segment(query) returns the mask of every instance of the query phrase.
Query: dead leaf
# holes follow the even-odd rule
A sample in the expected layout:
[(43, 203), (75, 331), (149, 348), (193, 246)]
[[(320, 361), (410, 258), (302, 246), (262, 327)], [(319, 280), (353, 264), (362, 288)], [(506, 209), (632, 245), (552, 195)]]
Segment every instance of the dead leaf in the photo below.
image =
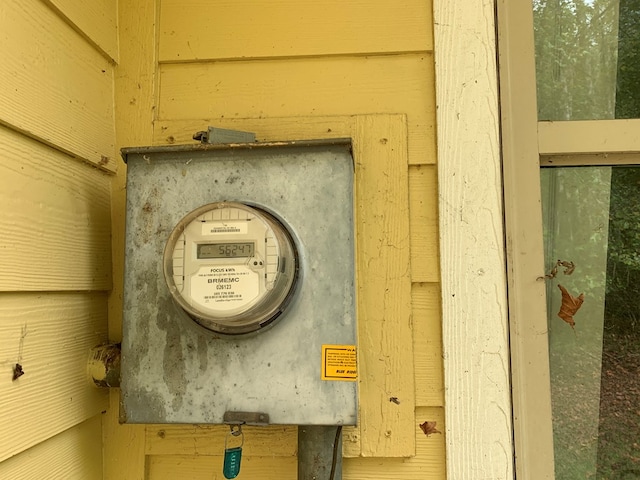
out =
[(558, 287), (561, 291), (562, 295), (562, 301), (558, 316), (564, 321), (570, 325), (572, 329), (574, 329), (575, 323), (573, 317), (580, 308), (584, 300), (584, 293), (582, 293), (577, 297), (572, 296), (562, 285), (558, 285)]
[(436, 429), (436, 423), (438, 422), (432, 421), (425, 421), (425, 422), (419, 425), (425, 435), (429, 436), (430, 434), (437, 433), (442, 433)]

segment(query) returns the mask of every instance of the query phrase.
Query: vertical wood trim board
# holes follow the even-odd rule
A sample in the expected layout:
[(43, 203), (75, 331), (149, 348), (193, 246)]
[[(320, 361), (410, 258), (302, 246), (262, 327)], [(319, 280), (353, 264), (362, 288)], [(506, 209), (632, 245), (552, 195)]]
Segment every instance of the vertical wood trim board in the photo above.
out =
[(439, 188), (443, 326), (445, 385), (447, 464), (447, 477), (458, 480), (486, 478), (497, 479), (513, 479), (513, 459), (505, 263), (499, 132), (499, 121), (494, 2), (436, 0), (434, 5)]
[[(154, 0), (118, 0), (118, 29), (120, 33), (120, 42), (124, 46), (119, 53), (120, 62), (115, 71), (116, 138), (118, 147), (152, 144), (157, 90), (157, 35), (158, 3)], [(110, 395), (110, 406), (103, 423), (104, 465), (104, 480), (143, 480), (145, 476), (146, 457), (145, 452), (145, 425), (119, 425), (119, 390), (113, 389)], [(109, 335), (111, 341), (120, 341), (122, 337), (122, 303), (124, 268), (124, 231), (126, 207), (126, 167), (119, 157), (117, 171), (112, 182), (112, 239), (114, 287), (109, 298)]]
[[(536, 280), (545, 274), (543, 246), (540, 171), (538, 151), (536, 88), (533, 28), (533, 12), (530, 3), (500, 0), (498, 4), (502, 130), (503, 165), (508, 266), (511, 364), (515, 451), (515, 476), (520, 480), (550, 480), (554, 478), (554, 459), (546, 297), (545, 282)], [(585, 145), (590, 141), (585, 137)]]
[[(366, 456), (389, 457), (415, 455), (415, 438), (405, 433), (413, 427), (415, 396), (412, 345), (410, 247), (408, 186), (408, 168), (406, 152), (406, 125), (403, 117), (377, 116), (356, 117), (354, 153), (356, 168), (357, 283), (359, 342), (359, 424), (361, 432), (361, 455)], [(390, 401), (392, 397), (399, 398), (400, 405)]]

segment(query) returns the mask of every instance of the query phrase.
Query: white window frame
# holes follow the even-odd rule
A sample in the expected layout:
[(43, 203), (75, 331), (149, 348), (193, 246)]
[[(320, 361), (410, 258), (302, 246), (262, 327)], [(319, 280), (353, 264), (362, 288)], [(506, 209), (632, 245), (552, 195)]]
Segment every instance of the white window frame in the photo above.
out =
[(508, 263), (510, 334), (514, 433), (515, 471), (517, 480), (554, 480), (553, 440), (550, 389), (545, 276), (542, 236), (541, 192), (539, 179), (540, 171), (537, 131), (537, 114), (532, 1), (518, 1), (500, 0), (498, 8), (499, 55), (501, 96), (502, 140), (507, 255)]
[[(440, 232), (442, 269), (443, 336), (445, 359), (447, 470), (449, 479), (501, 479), (552, 480), (554, 476), (542, 224), (539, 170), (541, 165), (606, 165), (636, 163), (640, 145), (640, 120), (537, 122), (532, 2), (528, 0), (499, 0), (484, 2), (434, 0), (440, 206)], [(496, 53), (494, 7), (497, 15), (500, 74), (500, 98), (498, 107), (498, 80), (491, 77)], [(499, 201), (487, 202), (486, 192), (504, 186), (504, 209)], [(506, 224), (505, 249), (500, 244), (503, 212)], [(508, 278), (508, 323), (504, 286)], [(510, 345), (511, 376), (505, 353)], [(499, 165), (500, 149), (503, 157), (502, 182)], [(511, 402), (503, 395), (511, 389)], [(503, 410), (504, 417), (495, 414)]]

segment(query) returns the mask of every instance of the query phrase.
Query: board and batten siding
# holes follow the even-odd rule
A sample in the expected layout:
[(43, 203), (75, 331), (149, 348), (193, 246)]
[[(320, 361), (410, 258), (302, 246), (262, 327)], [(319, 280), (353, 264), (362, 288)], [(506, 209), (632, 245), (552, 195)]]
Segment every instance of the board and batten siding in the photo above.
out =
[[(387, 0), (360, 2), (285, 0), (269, 4), (255, 0), (228, 2), (199, 2), (192, 0), (122, 0), (118, 1), (119, 57), (115, 73), (116, 129), (117, 147), (191, 143), (193, 133), (209, 125), (255, 132), (259, 140), (285, 140), (340, 137), (353, 138), (356, 169), (360, 391), (359, 426), (343, 430), (344, 479), (445, 479), (444, 434), (425, 435), (419, 425), (426, 421), (437, 421), (437, 429), (444, 432), (444, 398), (439, 270), (432, 4), (421, 0), (409, 0), (400, 8)], [(225, 426), (117, 425), (117, 394), (112, 394), (111, 407), (104, 420), (105, 478), (111, 480), (189, 478), (221, 478)], [(247, 428), (242, 469), (247, 478), (296, 479), (297, 432), (295, 427)], [(124, 169), (117, 170), (112, 189), (114, 292), (110, 299), (110, 337), (120, 339), (124, 224)], [(388, 400), (397, 396), (400, 405)]]
[[(0, 223), (0, 423), (0, 479), (32, 478), (93, 480), (102, 478), (102, 414), (108, 407), (108, 394), (91, 386), (85, 373), (90, 348), (107, 341), (108, 294), (112, 286), (111, 247), (111, 173), (115, 168), (114, 68), (117, 50), (116, 3), (109, 0), (86, 2), (79, 0), (6, 0), (0, 3)], [(15, 364), (20, 364), (25, 374), (13, 380)]]

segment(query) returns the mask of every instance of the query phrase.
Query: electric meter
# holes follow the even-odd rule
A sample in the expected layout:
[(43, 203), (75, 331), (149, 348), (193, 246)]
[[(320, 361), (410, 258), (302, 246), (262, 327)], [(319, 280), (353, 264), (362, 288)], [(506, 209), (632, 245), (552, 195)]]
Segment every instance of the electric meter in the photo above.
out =
[(233, 202), (217, 202), (200, 207), (186, 215), (176, 226), (170, 236), (164, 251), (164, 276), (173, 299), (192, 319), (209, 330), (223, 334), (243, 334), (257, 331), (273, 323), (289, 303), (295, 290), (298, 273), (298, 255), (292, 236), (285, 226), (273, 215), (259, 207)]

